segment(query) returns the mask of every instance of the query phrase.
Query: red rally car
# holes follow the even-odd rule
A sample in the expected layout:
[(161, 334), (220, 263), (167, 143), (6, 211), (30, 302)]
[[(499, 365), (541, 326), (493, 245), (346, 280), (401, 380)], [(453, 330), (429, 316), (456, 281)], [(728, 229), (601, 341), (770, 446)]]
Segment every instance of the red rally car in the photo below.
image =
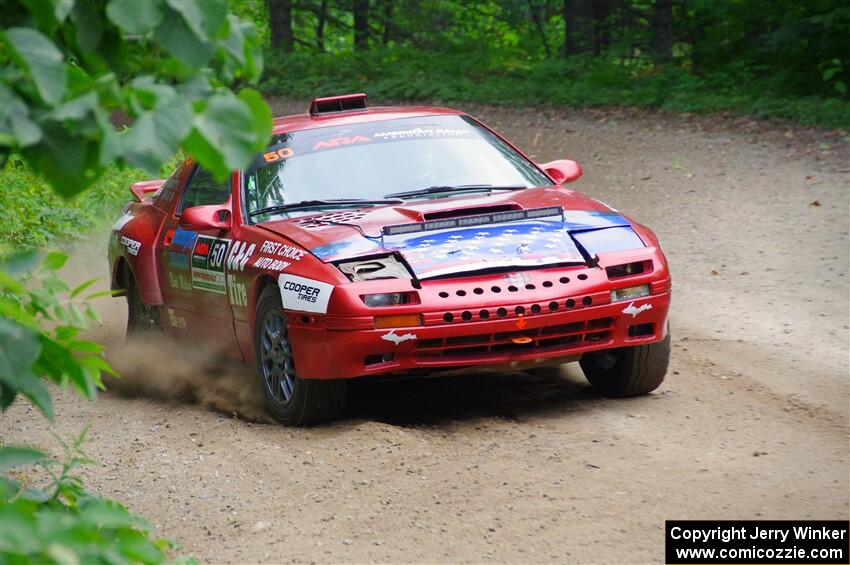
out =
[(315, 99), (308, 113), (275, 119), (272, 143), (246, 170), (236, 171), (222, 184), (189, 159), (180, 164), (169, 179), (135, 183), (130, 189), (136, 198), (114, 225), (108, 249), (113, 288), (126, 295), (129, 309), (128, 334), (159, 331), (172, 338), (191, 337), (194, 343), (214, 343), (230, 355), (256, 365), (258, 381), (270, 413), (283, 424), (298, 425), (330, 419), (342, 411), (347, 378), (428, 374), (467, 367), (490, 366), (523, 369), (578, 360), (592, 387), (609, 396), (646, 394), (661, 385), (671, 355), (667, 322), (672, 287), (667, 262), (653, 232), (598, 201), (563, 186), (583, 174), (576, 161), (563, 160), (537, 165), (507, 140), (471, 116), (455, 110), (427, 107), (367, 107), (365, 94)]

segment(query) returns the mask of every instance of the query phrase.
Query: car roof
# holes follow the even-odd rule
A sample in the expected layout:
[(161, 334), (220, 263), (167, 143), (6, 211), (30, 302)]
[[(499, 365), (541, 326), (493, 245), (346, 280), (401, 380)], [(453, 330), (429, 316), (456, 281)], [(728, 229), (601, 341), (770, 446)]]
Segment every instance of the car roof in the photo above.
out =
[(275, 118), (273, 122), (273, 134), (279, 134), (303, 130), (342, 125), (374, 122), (402, 118), (444, 115), (463, 115), (463, 112), (447, 108), (423, 106), (382, 106), (363, 109), (316, 115), (312, 115), (308, 113), (279, 117)]

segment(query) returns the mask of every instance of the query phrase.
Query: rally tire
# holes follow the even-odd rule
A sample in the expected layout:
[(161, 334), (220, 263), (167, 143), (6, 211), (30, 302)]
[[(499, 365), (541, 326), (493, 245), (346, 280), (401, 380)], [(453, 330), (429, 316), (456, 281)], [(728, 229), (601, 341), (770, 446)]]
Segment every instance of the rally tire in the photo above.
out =
[(664, 380), (669, 364), (671, 350), (669, 330), (664, 340), (656, 343), (585, 353), (580, 360), (581, 368), (593, 388), (603, 395), (613, 397), (626, 397), (646, 394), (658, 388)]
[[(254, 331), (254, 346), (258, 382), (269, 414), (282, 424), (290, 426), (303, 426), (329, 421), (340, 416), (344, 408), (346, 381), (342, 379), (301, 379), (295, 370), (295, 362), (288, 340), (286, 317), (282, 308), (280, 292), (278, 286), (267, 286), (260, 295), (257, 304)], [(274, 328), (276, 324), (280, 324), (277, 329), (280, 339), (274, 348), (279, 357), (286, 356), (281, 352), (289, 352), (291, 367), (291, 380), (276, 378), (272, 374), (280, 364), (274, 361), (274, 352), (269, 352), (270, 337), (268, 327)]]
[(150, 337), (163, 334), (159, 308), (155, 306), (146, 305), (142, 300), (140, 290), (132, 276), (128, 274), (128, 278), (126, 294), (128, 309), (126, 336), (128, 338)]

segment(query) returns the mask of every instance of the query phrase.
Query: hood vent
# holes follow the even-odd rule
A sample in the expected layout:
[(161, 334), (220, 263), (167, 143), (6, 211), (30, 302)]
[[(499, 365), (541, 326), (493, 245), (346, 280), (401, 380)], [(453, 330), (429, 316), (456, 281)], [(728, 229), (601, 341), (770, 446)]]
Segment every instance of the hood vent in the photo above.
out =
[(503, 204), (505, 205), (484, 206), (464, 208), (449, 210), (442, 210), (424, 213), (422, 219), (426, 221), (479, 215), (484, 214), (517, 210), (521, 209), (519, 205), (515, 204)]

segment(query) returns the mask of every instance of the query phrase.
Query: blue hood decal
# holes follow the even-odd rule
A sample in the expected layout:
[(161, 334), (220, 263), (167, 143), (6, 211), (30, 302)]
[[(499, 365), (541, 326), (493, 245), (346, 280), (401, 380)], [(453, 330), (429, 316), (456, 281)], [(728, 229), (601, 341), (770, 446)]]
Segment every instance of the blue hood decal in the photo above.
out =
[(416, 275), (422, 279), (460, 272), (505, 267), (528, 267), (567, 263), (583, 264), (585, 259), (579, 244), (591, 257), (598, 252), (639, 248), (645, 246), (625, 218), (614, 212), (586, 211), (566, 211), (563, 218), (527, 220), (469, 227), (371, 238), (360, 236), (311, 249), (313, 254), (325, 261), (332, 261), (377, 253), (400, 252)]

